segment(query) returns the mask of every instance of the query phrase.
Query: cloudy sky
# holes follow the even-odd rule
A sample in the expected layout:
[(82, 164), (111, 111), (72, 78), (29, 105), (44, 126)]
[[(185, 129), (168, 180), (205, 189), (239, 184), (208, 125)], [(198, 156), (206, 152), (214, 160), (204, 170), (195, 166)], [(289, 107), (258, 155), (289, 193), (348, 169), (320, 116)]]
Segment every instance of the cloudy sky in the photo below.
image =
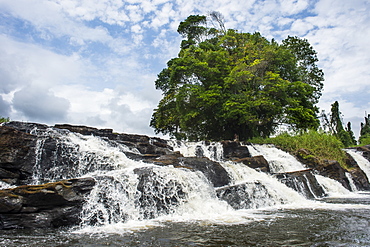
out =
[(224, 16), (226, 27), (245, 32), (260, 32), (263, 36), (280, 41), (288, 36), (299, 36), (308, 39), (318, 53), (319, 63), (325, 74), (325, 87), (319, 106), (321, 110), (330, 111), (330, 105), (337, 100), (345, 122), (350, 121), (357, 136), (360, 124), (366, 113), (370, 113), (370, 0), (141, 0), (0, 0), (0, 116), (9, 117), (13, 120), (38, 122), (47, 124), (64, 123), (87, 125), (102, 128), (112, 128), (118, 132), (154, 135), (153, 131), (149, 126), (151, 115), (161, 97), (161, 92), (154, 89), (154, 82), (158, 73), (165, 67), (168, 60), (177, 56), (181, 39), (176, 31), (180, 21), (193, 14), (205, 15), (211, 11), (219, 11)]

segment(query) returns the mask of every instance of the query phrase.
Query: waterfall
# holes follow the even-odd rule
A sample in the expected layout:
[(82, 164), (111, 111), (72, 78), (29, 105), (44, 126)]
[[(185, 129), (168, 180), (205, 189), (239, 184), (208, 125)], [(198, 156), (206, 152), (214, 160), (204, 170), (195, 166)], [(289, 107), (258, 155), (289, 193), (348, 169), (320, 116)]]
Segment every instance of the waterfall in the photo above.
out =
[[(157, 224), (162, 221), (208, 221), (234, 223), (248, 220), (246, 212), (250, 209), (257, 209), (290, 205), (306, 206), (312, 202), (306, 198), (316, 198), (311, 177), (316, 179), (329, 195), (346, 194), (350, 193), (334, 180), (318, 175), (314, 175), (301, 163), (291, 155), (271, 145), (248, 145), (247, 147), (252, 156), (263, 155), (269, 164), (272, 174), (253, 169), (244, 164), (225, 160), (223, 156), (223, 147), (221, 143), (213, 142), (187, 142), (167, 141), (173, 147), (173, 151), (179, 151), (185, 157), (202, 157), (194, 158), (195, 162), (209, 159), (215, 162), (205, 162), (204, 166), (216, 166), (228, 176), (228, 181), (221, 185), (215, 185), (204, 170), (196, 169), (186, 165), (185, 158), (181, 157), (172, 165), (157, 163), (152, 156), (148, 159), (135, 148), (124, 141), (111, 140), (105, 137), (80, 134), (54, 128), (35, 129), (30, 132), (38, 137), (35, 146), (35, 158), (32, 179), (33, 184), (79, 177), (91, 177), (95, 179), (96, 184), (87, 196), (81, 211), (81, 228), (86, 229), (106, 227), (116, 225), (134, 224), (140, 227), (147, 224)], [(128, 158), (136, 156), (145, 157), (140, 161)], [(289, 186), (290, 181), (294, 181), (296, 187)], [(307, 197), (307, 191), (314, 196)], [(212, 176), (221, 176), (217, 173)]]
[(346, 149), (348, 150), (344, 150), (350, 155), (351, 155), (363, 172), (366, 174), (368, 181), (370, 181), (370, 163), (366, 158), (362, 156), (362, 153), (358, 151), (354, 151), (350, 149)]
[(257, 171), (244, 165), (240, 163), (228, 162), (221, 162), (221, 164), (228, 172), (232, 178), (232, 185), (245, 184), (253, 184), (250, 189), (255, 190), (254, 185), (256, 183), (262, 184), (266, 188), (265, 193), (259, 196), (254, 196), (252, 192), (247, 193), (252, 196), (253, 196), (256, 201), (252, 202), (251, 208), (257, 208), (270, 206), (275, 205), (294, 203), (303, 203), (308, 201), (296, 191), (279, 182), (276, 178), (269, 174)]
[(125, 152), (139, 153), (137, 149), (130, 148), (122, 144), (99, 137), (92, 136), (87, 136), (63, 130), (49, 128), (45, 130), (41, 129), (35, 129), (30, 132), (38, 137), (35, 149), (35, 165), (33, 171), (33, 184), (38, 184), (44, 182), (50, 182), (65, 179), (80, 177), (90, 172), (104, 170), (114, 170), (121, 166), (135, 165), (136, 163), (126, 157)]
[(301, 163), (294, 157), (288, 153), (281, 150), (277, 148), (273, 145), (259, 145), (253, 144), (255, 145), (248, 145), (248, 149), (252, 156), (263, 155), (268, 162), (272, 173), (281, 173), (297, 171), (306, 169), (302, 163)]
[(349, 182), (349, 183), (351, 190), (351, 191), (355, 192), (359, 191), (358, 190), (354, 182), (352, 175), (348, 172), (345, 173), (345, 174)]
[(190, 142), (174, 141), (172, 140), (167, 143), (173, 147), (174, 151), (179, 151), (183, 156), (188, 157), (206, 157), (214, 161), (221, 161), (223, 157), (223, 147), (221, 143), (217, 142), (203, 142), (205, 141), (197, 142)]
[(352, 194), (350, 191), (345, 188), (337, 181), (320, 175), (315, 175), (315, 176), (317, 180), (321, 185), (325, 191), (328, 195), (333, 197), (338, 196), (340, 196)]

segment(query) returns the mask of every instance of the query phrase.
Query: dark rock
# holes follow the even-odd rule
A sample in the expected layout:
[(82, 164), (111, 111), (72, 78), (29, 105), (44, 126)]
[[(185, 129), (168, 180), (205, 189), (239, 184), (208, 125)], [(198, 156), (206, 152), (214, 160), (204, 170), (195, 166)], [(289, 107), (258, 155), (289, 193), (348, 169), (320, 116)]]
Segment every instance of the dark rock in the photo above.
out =
[(16, 121), (12, 121), (10, 122), (3, 123), (3, 127), (4, 126), (10, 127), (22, 132), (30, 134), (34, 134), (34, 133), (37, 129), (40, 130), (45, 130), (50, 127), (44, 124), (35, 123), (23, 122)]
[(247, 147), (240, 144), (240, 142), (236, 141), (222, 141), (221, 143), (223, 146), (223, 151), (225, 160), (226, 159), (234, 160), (235, 159), (240, 159), (248, 157), (252, 157), (251, 156)]
[(298, 171), (283, 173), (276, 174), (274, 175), (280, 182), (285, 184), (287, 186), (295, 190), (305, 197), (310, 199), (319, 198), (326, 196), (326, 193), (318, 182), (316, 178), (312, 173), (311, 169), (307, 169), (307, 170)]
[(275, 202), (265, 186), (259, 182), (250, 182), (236, 185), (228, 186), (221, 187), (216, 189), (216, 194), (218, 198), (227, 202), (232, 208), (237, 209), (244, 209), (257, 208), (275, 205)]
[(355, 148), (358, 149), (356, 150), (362, 152), (362, 154), (366, 159), (370, 161), (370, 145), (365, 145), (363, 146)]
[(146, 219), (150, 219), (160, 216), (158, 215), (168, 214), (175, 211), (174, 210), (179, 204), (185, 200), (186, 196), (181, 184), (174, 179), (166, 177), (155, 171), (153, 167), (147, 167), (143, 168), (138, 168), (133, 171), (139, 176), (139, 182), (136, 189), (140, 192), (137, 199), (136, 203), (138, 207), (140, 207), (142, 216)]
[(235, 161), (235, 162), (242, 163), (247, 166), (251, 168), (259, 170), (263, 172), (270, 173), (270, 168), (267, 160), (261, 155), (260, 156), (256, 156), (244, 158), (236, 160)]
[(81, 211), (82, 203), (84, 202), (86, 193), (90, 192), (96, 181), (92, 178), (78, 178), (40, 185), (25, 185), (10, 189), (0, 190), (0, 229), (25, 228), (30, 228), (54, 227), (71, 225), (75, 225), (79, 220), (79, 214)]
[(99, 129), (91, 127), (84, 126), (80, 126), (65, 124), (57, 124), (53, 127), (60, 129), (66, 129), (72, 132), (79, 133), (83, 135), (95, 135), (100, 136), (109, 135), (113, 133), (113, 129)]
[(180, 159), (179, 157), (180, 164), (185, 167), (201, 171), (205, 176), (213, 185), (215, 187), (220, 187), (229, 184), (230, 180), (230, 178), (227, 172), (218, 162), (212, 161), (207, 158), (189, 157), (181, 157)]
[(60, 207), (35, 213), (26, 213), (4, 214), (0, 214), (0, 229), (30, 228), (45, 228), (56, 227), (71, 226), (79, 224), (80, 221), (79, 216), (82, 209), (78, 206), (68, 206), (64, 207)]
[(338, 161), (332, 160), (323, 160), (321, 161), (319, 160), (311, 154), (308, 150), (304, 149), (301, 149), (297, 151), (297, 157), (299, 161), (303, 163), (316, 172), (320, 175), (336, 180), (342, 184), (346, 189), (351, 190), (350, 186), (349, 181), (345, 174), (346, 170), (342, 168)]
[(357, 163), (352, 156), (347, 153), (347, 158), (346, 162), (348, 167), (350, 167), (350, 168), (347, 172), (352, 176), (353, 182), (356, 187), (357, 190), (359, 191), (363, 191), (370, 190), (370, 184), (366, 175), (363, 171), (358, 165)]
[(35, 159), (35, 148), (37, 139), (35, 136), (22, 132), (10, 127), (4, 126), (0, 126), (0, 178), (4, 181), (15, 179), (14, 181), (19, 184), (22, 184), (22, 182), (27, 181), (32, 173), (32, 170)]
[(166, 141), (159, 138), (151, 138), (147, 136), (143, 135), (129, 134), (124, 134), (113, 133), (113, 129), (100, 129), (84, 126), (77, 126), (65, 124), (60, 124), (53, 126), (56, 128), (70, 130), (68, 131), (79, 133), (83, 135), (92, 135), (96, 136), (105, 137), (112, 141), (116, 141), (123, 144), (137, 148), (141, 154), (168, 154), (172, 149), (167, 143)]

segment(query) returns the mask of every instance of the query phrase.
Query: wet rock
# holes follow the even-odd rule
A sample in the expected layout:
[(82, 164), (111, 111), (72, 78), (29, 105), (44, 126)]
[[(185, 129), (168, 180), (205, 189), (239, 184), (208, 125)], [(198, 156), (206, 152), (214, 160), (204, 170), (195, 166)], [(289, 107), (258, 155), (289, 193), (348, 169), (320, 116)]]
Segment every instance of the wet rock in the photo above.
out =
[(223, 150), (224, 158), (227, 159), (231, 160), (240, 159), (248, 157), (252, 157), (251, 156), (247, 147), (240, 144), (240, 142), (236, 141), (222, 141), (221, 143), (223, 146)]
[(342, 186), (349, 190), (351, 190), (350, 186), (349, 181), (345, 174), (346, 170), (342, 168), (338, 161), (332, 160), (323, 160), (321, 161), (319, 160), (311, 154), (308, 150), (304, 149), (301, 149), (297, 151), (297, 155), (296, 155), (299, 161), (305, 164), (320, 175), (336, 180), (342, 184)]
[(176, 179), (172, 179), (169, 177), (163, 177), (163, 174), (155, 171), (153, 167), (136, 168), (134, 171), (138, 176), (139, 181), (137, 187), (138, 193), (136, 204), (141, 210), (142, 217), (146, 219), (150, 219), (160, 216), (158, 215), (168, 214), (174, 211), (176, 207), (183, 201), (185, 200), (186, 195), (183, 190), (182, 186)]
[(309, 199), (321, 198), (327, 195), (315, 177), (312, 173), (311, 169), (306, 170), (298, 171), (284, 173), (274, 174), (274, 176), (282, 183), (298, 192), (302, 195)]
[(370, 161), (370, 145), (363, 145), (365, 146), (357, 147), (356, 150), (362, 152), (362, 154), (366, 159)]
[(270, 194), (268, 190), (264, 185), (259, 182), (248, 182), (241, 184), (221, 187), (216, 189), (216, 194), (218, 198), (227, 202), (232, 208), (237, 209), (249, 209), (253, 208), (253, 209), (262, 207), (271, 206), (275, 205), (275, 201)]
[(75, 225), (79, 220), (79, 214), (83, 203), (85, 199), (85, 194), (91, 191), (96, 181), (92, 178), (80, 178), (78, 179), (73, 179), (39, 185), (25, 185), (10, 189), (0, 190), (0, 229), (27, 228), (35, 228), (53, 227)]
[(181, 166), (192, 169), (197, 170), (202, 172), (208, 180), (212, 183), (214, 187), (219, 187), (224, 186), (230, 183), (230, 178), (227, 172), (218, 162), (212, 161), (211, 160), (207, 158), (191, 157), (181, 157), (180, 159), (179, 157), (180, 164)]
[(347, 153), (347, 158), (346, 162), (348, 167), (350, 167), (351, 168), (347, 171), (352, 177), (353, 182), (355, 186), (358, 191), (366, 191), (370, 190), (370, 184), (368, 180), (367, 176), (359, 166), (352, 156)]
[(168, 145), (166, 141), (159, 138), (151, 138), (147, 136), (143, 135), (130, 134), (120, 133), (113, 133), (113, 129), (100, 129), (84, 126), (77, 126), (65, 124), (60, 124), (53, 126), (56, 128), (70, 130), (68, 131), (79, 133), (83, 135), (92, 135), (96, 136), (105, 137), (112, 141), (116, 141), (123, 144), (137, 148), (141, 154), (168, 154), (172, 148)]
[(34, 162), (35, 158), (35, 147), (37, 139), (35, 136), (19, 131), (11, 127), (4, 126), (0, 126), (0, 179), (4, 181), (13, 181), (13, 183), (19, 184), (26, 183), (31, 175)]
[(263, 172), (270, 173), (270, 167), (267, 160), (261, 155), (260, 156), (256, 156), (244, 158), (236, 160), (234, 161), (237, 162), (242, 163), (247, 166), (254, 169), (259, 170)]

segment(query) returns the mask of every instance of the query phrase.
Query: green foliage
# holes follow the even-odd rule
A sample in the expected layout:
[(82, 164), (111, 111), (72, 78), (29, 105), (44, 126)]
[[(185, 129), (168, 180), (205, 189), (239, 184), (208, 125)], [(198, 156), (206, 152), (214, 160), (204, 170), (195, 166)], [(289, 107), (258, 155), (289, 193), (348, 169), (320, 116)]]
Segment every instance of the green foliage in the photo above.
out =
[(360, 133), (359, 142), (361, 145), (365, 145), (370, 144), (370, 113), (367, 118), (366, 116), (365, 119), (365, 123), (361, 123), (361, 128)]
[(347, 123), (347, 125), (346, 130), (343, 126), (342, 117), (341, 118), (341, 113), (339, 110), (339, 105), (338, 101), (335, 101), (331, 106), (331, 112), (329, 116), (327, 116), (323, 111), (322, 116), (322, 117), (324, 121), (324, 127), (327, 128), (329, 133), (336, 136), (343, 144), (345, 147), (354, 146), (355, 146), (357, 142), (356, 142), (353, 131), (352, 131), (350, 122)]
[(309, 131), (307, 132), (293, 136), (286, 133), (281, 134), (273, 138), (268, 138), (264, 139), (260, 138), (255, 139), (251, 139), (250, 142), (254, 143), (263, 144), (273, 144), (278, 147), (290, 153), (294, 153), (303, 148), (309, 151), (312, 156), (317, 158), (320, 160), (336, 160), (340, 163), (342, 167), (346, 168), (346, 161), (345, 163), (346, 155), (343, 150), (344, 146), (342, 142), (335, 136), (330, 134), (324, 133), (320, 133), (316, 131)]
[(10, 120), (9, 116), (8, 118), (0, 117), (0, 123), (9, 122)]
[(367, 135), (363, 136), (360, 140), (360, 146), (369, 145), (370, 145), (370, 135), (365, 136)]
[(167, 62), (167, 67), (160, 72), (155, 82), (156, 88), (163, 92), (163, 97), (153, 114), (150, 125), (158, 133), (170, 134), (172, 136), (191, 140), (206, 139), (212, 140), (231, 139), (237, 134), (242, 141), (257, 136), (267, 137), (275, 131), (280, 124), (287, 124), (293, 129), (315, 129), (320, 125), (317, 116), (318, 109), (315, 105), (321, 95), (323, 75), (315, 64), (317, 60), (316, 53), (306, 40), (302, 40), (296, 37), (288, 37), (281, 45), (273, 41), (269, 41), (258, 33), (241, 33), (234, 30), (226, 30), (223, 25), (222, 16), (216, 13), (211, 14), (212, 20), (219, 25), (219, 29), (205, 27), (206, 16), (189, 16), (185, 21), (180, 23), (178, 32), (186, 39), (182, 41), (179, 56)]

